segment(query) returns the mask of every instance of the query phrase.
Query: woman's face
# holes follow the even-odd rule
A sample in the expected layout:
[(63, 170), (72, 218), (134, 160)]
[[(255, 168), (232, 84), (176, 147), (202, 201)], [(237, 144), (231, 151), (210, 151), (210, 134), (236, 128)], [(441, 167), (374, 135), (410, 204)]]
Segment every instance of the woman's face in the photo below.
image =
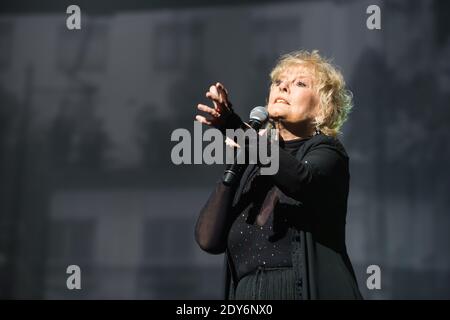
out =
[(312, 124), (317, 114), (319, 98), (313, 87), (313, 77), (312, 73), (308, 68), (301, 66), (294, 66), (280, 73), (278, 77), (273, 82), (271, 86), (268, 102), (268, 109), (269, 115), (273, 120), (292, 125), (302, 123), (307, 125)]

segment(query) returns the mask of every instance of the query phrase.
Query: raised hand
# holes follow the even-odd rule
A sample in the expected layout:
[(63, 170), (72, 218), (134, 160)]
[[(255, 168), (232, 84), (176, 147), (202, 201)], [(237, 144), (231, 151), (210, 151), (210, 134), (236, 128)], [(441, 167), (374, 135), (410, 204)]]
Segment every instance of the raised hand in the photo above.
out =
[(199, 115), (196, 116), (196, 120), (203, 124), (217, 128), (223, 130), (228, 127), (227, 123), (229, 119), (230, 115), (233, 115), (232, 105), (228, 99), (228, 92), (224, 86), (218, 82), (216, 84), (211, 86), (208, 92), (206, 92), (206, 97), (210, 99), (213, 103), (214, 107), (213, 108), (203, 104), (198, 104), (197, 109), (206, 113), (210, 116), (207, 119), (205, 116)]

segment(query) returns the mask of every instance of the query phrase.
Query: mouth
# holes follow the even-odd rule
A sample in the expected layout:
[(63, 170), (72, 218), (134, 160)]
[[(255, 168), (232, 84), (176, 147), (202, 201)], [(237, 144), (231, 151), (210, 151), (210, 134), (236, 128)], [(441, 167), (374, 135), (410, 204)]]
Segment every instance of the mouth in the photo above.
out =
[(279, 103), (289, 105), (289, 103), (286, 99), (279, 97), (275, 99), (274, 102), (275, 104)]

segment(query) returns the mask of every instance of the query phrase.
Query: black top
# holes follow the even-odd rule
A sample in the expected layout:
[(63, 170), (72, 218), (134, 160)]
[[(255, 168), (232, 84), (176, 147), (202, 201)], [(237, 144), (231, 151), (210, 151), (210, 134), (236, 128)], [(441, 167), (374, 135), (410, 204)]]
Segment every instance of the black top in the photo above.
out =
[[(276, 267), (292, 267), (291, 254), (291, 239), (292, 233), (285, 217), (274, 217), (273, 213), (278, 199), (277, 193), (280, 192), (271, 179), (267, 183), (260, 181), (252, 186), (252, 193), (256, 203), (250, 206), (239, 215), (234, 222), (231, 227), (228, 239), (228, 248), (238, 279), (242, 278), (243, 276), (256, 270), (259, 266), (263, 266), (267, 268)], [(294, 156), (300, 147), (307, 139), (297, 139), (284, 142), (280, 147), (290, 154)], [(268, 213), (268, 217), (260, 221), (254, 218), (255, 214), (263, 216)], [(268, 179), (268, 177), (257, 176), (257, 179)], [(259, 193), (265, 193), (265, 197), (258, 196)]]
[[(361, 297), (347, 252), (345, 242), (345, 229), (350, 176), (349, 169), (349, 160), (344, 148), (338, 139), (320, 134), (304, 141), (295, 156), (283, 149), (279, 148), (279, 171), (271, 176), (258, 176), (253, 174), (252, 165), (246, 170), (238, 186), (230, 187), (219, 182), (201, 211), (195, 229), (195, 239), (202, 249), (213, 254), (225, 253), (226, 270), (225, 277), (225, 298), (228, 291), (233, 290), (237, 280), (230, 265), (230, 251), (228, 247), (228, 238), (231, 227), (238, 216), (263, 201), (255, 197), (254, 188), (262, 190), (273, 185), (279, 189), (278, 199), (272, 217), (285, 217), (294, 235), (291, 239), (292, 261), (296, 286), (304, 299), (360, 299)], [(260, 210), (254, 210), (252, 218), (258, 222)], [(266, 193), (261, 192), (259, 196), (267, 196), (268, 188)], [(278, 224), (272, 221), (273, 228)], [(257, 177), (265, 177), (258, 181)]]
[[(289, 213), (284, 205), (303, 201), (313, 189), (304, 187), (305, 180), (311, 185), (317, 181), (312, 179), (315, 170), (320, 169), (325, 173), (327, 169), (336, 165), (336, 154), (327, 148), (321, 148), (316, 150), (301, 161), (296, 158), (295, 151), (312, 138), (306, 138), (280, 143), (279, 154), (279, 171), (273, 175), (258, 175), (258, 166), (249, 166), (244, 174), (239, 186), (229, 186), (219, 182), (200, 213), (195, 230), (196, 240), (202, 249), (210, 253), (216, 254), (223, 253), (228, 245), (228, 235), (235, 220), (243, 214), (247, 221), (253, 224), (261, 210), (263, 202), (275, 186), (277, 190), (277, 198), (283, 198), (281, 206), (278, 199), (276, 205), (280, 210), (280, 220), (293, 220), (285, 215)], [(272, 226), (279, 221), (270, 221), (268, 227)], [(319, 183), (320, 176), (318, 173), (317, 182)], [(287, 221), (292, 226), (294, 221)], [(276, 224), (281, 225), (279, 229), (283, 229), (283, 224)], [(284, 232), (280, 230), (279, 234)]]

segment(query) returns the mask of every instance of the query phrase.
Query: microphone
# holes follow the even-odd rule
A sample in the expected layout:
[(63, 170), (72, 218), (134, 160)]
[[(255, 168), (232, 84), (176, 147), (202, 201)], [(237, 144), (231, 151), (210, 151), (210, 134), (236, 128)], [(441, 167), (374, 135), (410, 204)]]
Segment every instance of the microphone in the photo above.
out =
[[(224, 184), (231, 186), (236, 184), (241, 178), (244, 171), (248, 164), (238, 164), (237, 160), (239, 157), (239, 153), (235, 158), (235, 162), (225, 170), (222, 180)], [(251, 110), (250, 114), (250, 118), (248, 123), (251, 129), (258, 131), (262, 126), (268, 119), (269, 114), (266, 108), (261, 106), (257, 106)], [(239, 152), (245, 152), (245, 144), (240, 151)]]

